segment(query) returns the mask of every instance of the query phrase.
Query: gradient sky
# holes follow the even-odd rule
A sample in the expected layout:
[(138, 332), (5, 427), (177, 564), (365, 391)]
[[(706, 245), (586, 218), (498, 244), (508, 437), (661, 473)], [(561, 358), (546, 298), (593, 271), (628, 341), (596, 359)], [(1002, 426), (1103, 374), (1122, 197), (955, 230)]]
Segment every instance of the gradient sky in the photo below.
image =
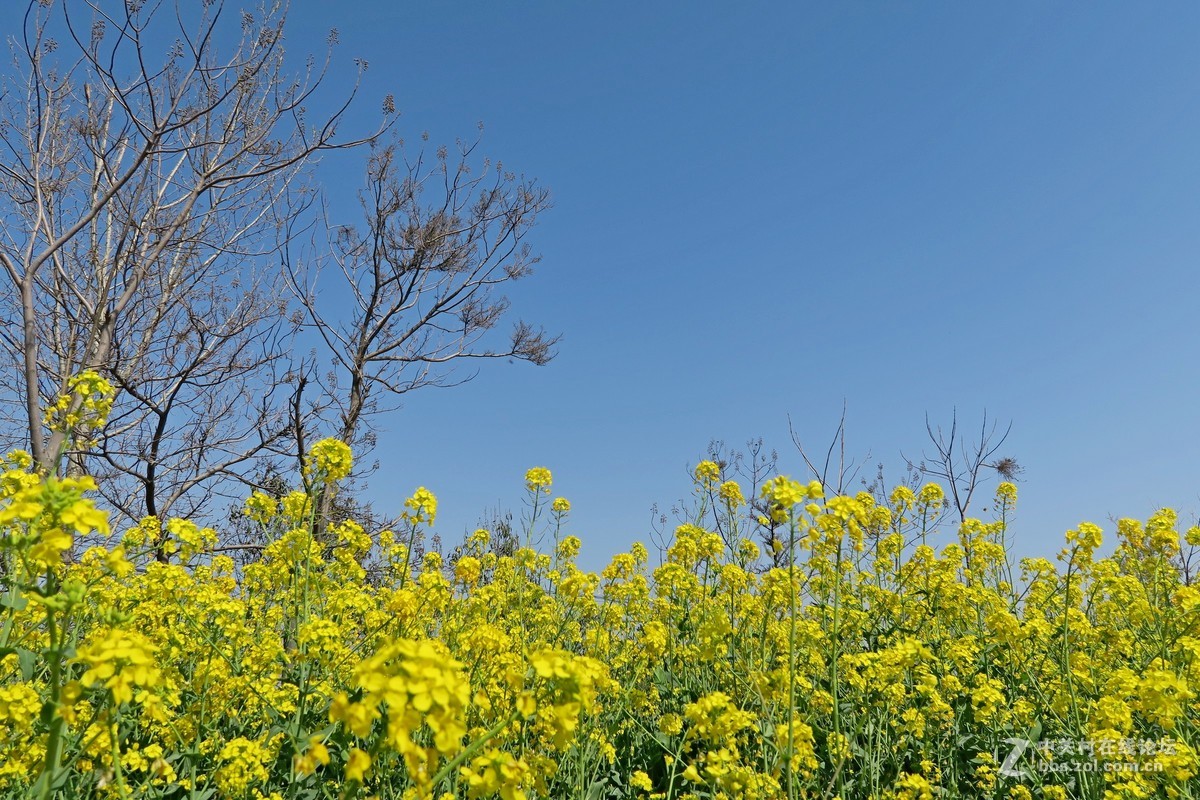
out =
[[(947, 422), (953, 408), (973, 426), (983, 411), (1014, 426), (1005, 453), (1026, 466), (1014, 535), (1017, 555), (1050, 555), (1077, 522), (1146, 515), (1163, 504), (1180, 508), (1186, 521), (1200, 507), (1197, 314), (1200, 241), (1200, 5), (1189, 3), (522, 3), (297, 2), (287, 36), (295, 53), (319, 49), (330, 26), (340, 29), (339, 58), (370, 61), (355, 119), (370, 125), (383, 95), (394, 92), (405, 136), (449, 143), (486, 123), (483, 151), (551, 187), (555, 201), (529, 239), (544, 258), (537, 273), (510, 292), (516, 313), (564, 335), (558, 358), (548, 366), (488, 364), (473, 384), (409, 395), (402, 410), (380, 419), (380, 467), (367, 494), (388, 514), (419, 484), (440, 495), (442, 537), (455, 541), (489, 507), (519, 508), (525, 469), (540, 464), (554, 470), (555, 490), (573, 501), (572, 531), (585, 539), (584, 562), (594, 566), (647, 533), (652, 503), (666, 507), (689, 490), (688, 472), (712, 438), (736, 445), (759, 435), (779, 451), (784, 473), (804, 474), (788, 437), (788, 417), (814, 447), (828, 440), (846, 401), (850, 452), (896, 467), (926, 447), (924, 419)], [(335, 216), (356, 220), (346, 197), (358, 164), (342, 159), (326, 172)]]

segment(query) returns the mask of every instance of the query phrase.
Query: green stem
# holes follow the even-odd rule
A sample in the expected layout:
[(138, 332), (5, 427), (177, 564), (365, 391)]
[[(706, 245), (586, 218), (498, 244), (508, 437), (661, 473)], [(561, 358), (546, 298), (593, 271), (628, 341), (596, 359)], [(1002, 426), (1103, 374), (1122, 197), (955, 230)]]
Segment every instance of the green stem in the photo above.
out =
[(433, 778), (431, 785), (435, 787), (448, 777), (454, 769), (461, 765), (464, 761), (474, 755), (485, 744), (497, 735), (506, 727), (519, 717), (519, 712), (514, 712), (470, 744), (450, 761), (446, 763)]
[[(39, 778), (35, 790), (43, 800), (49, 800), (52, 796), (61, 756), (62, 732), (64, 721), (60, 713), (62, 681), (62, 655), (60, 651), (59, 633), (54, 610), (47, 606), (46, 615), (49, 644), (47, 655), (49, 659), (51, 691), (50, 698), (47, 704), (51, 710), (48, 738), (42, 774)], [(55, 576), (51, 570), (46, 579), (46, 597), (52, 596), (57, 591)]]
[(796, 620), (795, 553), (797, 524), (794, 509), (790, 512), (788, 564), (789, 586), (789, 648), (788, 679), (789, 683), (787, 712), (788, 718), (787, 787), (789, 798), (795, 798), (794, 752), (795, 680)]

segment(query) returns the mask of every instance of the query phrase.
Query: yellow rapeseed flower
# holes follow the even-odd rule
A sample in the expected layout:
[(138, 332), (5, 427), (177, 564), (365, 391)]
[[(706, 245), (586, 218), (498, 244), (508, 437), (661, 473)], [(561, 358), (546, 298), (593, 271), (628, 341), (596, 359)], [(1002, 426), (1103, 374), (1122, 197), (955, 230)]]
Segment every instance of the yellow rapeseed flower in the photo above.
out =
[(425, 523), (431, 525), (435, 523), (437, 512), (437, 497), (423, 486), (417, 489), (412, 496), (405, 501), (405, 505), (409, 510), (404, 513), (405, 517), (415, 524)]
[(335, 483), (344, 479), (350, 474), (353, 468), (353, 457), (351, 449), (345, 442), (334, 438), (326, 438), (315, 443), (310, 449), (304, 471), (308, 476), (327, 483)]
[(349, 752), (346, 762), (344, 775), (346, 781), (355, 781), (361, 783), (364, 779), (372, 764), (372, 759), (368, 753), (356, 747), (352, 747)]
[(531, 492), (542, 492), (549, 494), (552, 483), (552, 476), (550, 470), (544, 467), (535, 467), (528, 470), (525, 477), (527, 489)]

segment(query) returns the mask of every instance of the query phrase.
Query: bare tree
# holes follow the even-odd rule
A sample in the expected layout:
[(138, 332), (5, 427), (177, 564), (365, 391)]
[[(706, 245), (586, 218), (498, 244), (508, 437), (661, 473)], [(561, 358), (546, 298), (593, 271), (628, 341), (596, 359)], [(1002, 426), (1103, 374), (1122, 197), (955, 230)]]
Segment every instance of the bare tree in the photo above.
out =
[(838, 495), (846, 494), (871, 456), (869, 452), (862, 460), (849, 459), (846, 450), (846, 405), (844, 401), (836, 430), (821, 461), (817, 463), (804, 446), (788, 415), (789, 434), (793, 443), (813, 477), (819, 481), (826, 491)]
[[(21, 406), (25, 441), (42, 469), (57, 470), (67, 442), (64, 432), (44, 430), (42, 419), (46, 401), (64, 392), (69, 376), (88, 368), (106, 373), (121, 390), (114, 417), (101, 438), (105, 463), (140, 491), (140, 505), (153, 514), (189, 497), (188, 511), (203, 505), (206, 481), (227, 475), (268, 447), (282, 417), (275, 401), (280, 373), (278, 338), (284, 329), (277, 306), (254, 296), (265, 286), (258, 275), (297, 224), (280, 213), (306, 204), (305, 172), (319, 152), (360, 143), (336, 139), (337, 128), (358, 84), (317, 121), (310, 119), (337, 35), (331, 32), (324, 63), (310, 59), (299, 76), (286, 69), (282, 42), (286, 3), (270, 0), (232, 20), (219, 0), (195, 4), (112, 0), (36, 0), (28, 4), (21, 34), (10, 40), (12, 63), (0, 94), (0, 269), (14, 291), (0, 294), (6, 402)], [(222, 56), (216, 43), (232, 32), (235, 45)], [(155, 56), (153, 46), (164, 41), (165, 52)]]
[(288, 395), (291, 381), (288, 344), (292, 333), (279, 292), (253, 286), (248, 292), (214, 283), (195, 287), (186, 304), (173, 307), (151, 325), (140, 324), (146, 317), (135, 313), (129, 326), (118, 326), (108, 370), (121, 393), (93, 454), (87, 455), (88, 472), (100, 479), (100, 490), (112, 507), (133, 520), (142, 515), (195, 517), (210, 511), (213, 498), (228, 496), (222, 478), (232, 478), (240, 490), (249, 466), (262, 456), (277, 452), (289, 432)]
[(1023, 470), (1012, 457), (993, 458), (1006, 441), (1012, 428), (1011, 421), (1001, 434), (995, 421), (989, 422), (986, 410), (983, 415), (977, 439), (973, 437), (969, 440), (958, 428), (956, 408), (952, 413), (951, 425), (947, 434), (940, 426), (934, 428), (926, 415), (927, 434), (934, 447), (933, 454), (926, 454), (920, 464), (916, 465), (906, 459), (909, 468), (944, 482), (948, 495), (947, 500), (957, 514), (960, 524), (966, 520), (976, 491), (985, 475), (985, 467), (993, 470), (1006, 480), (1014, 480)]
[[(901, 454), (906, 469), (900, 483), (910, 486), (923, 477), (932, 477), (945, 483), (949, 503), (958, 514), (960, 523), (966, 519), (976, 490), (985, 476), (985, 468), (993, 470), (1004, 480), (1016, 480), (1024, 470), (1013, 457), (994, 458), (1011, 431), (1012, 423), (1001, 433), (994, 421), (990, 423), (985, 410), (977, 439), (970, 440), (959, 430), (955, 408), (948, 434), (939, 426), (935, 428), (926, 414), (926, 431), (935, 451), (917, 463)], [(846, 410), (844, 406), (835, 432), (823, 456), (815, 459), (804, 446), (789, 420), (789, 430), (794, 444), (812, 475), (830, 492), (837, 494), (848, 493), (855, 481), (878, 500), (885, 502), (889, 488), (883, 476), (884, 464), (877, 464), (875, 477), (869, 481), (861, 472), (870, 459), (870, 454), (860, 460), (848, 456), (846, 450)]]
[[(360, 193), (364, 225), (331, 227), (330, 268), (322, 276), (319, 263), (289, 266), (288, 276), (305, 313), (307, 326), (319, 335), (331, 354), (334, 370), (326, 388), (339, 407), (335, 436), (355, 447), (372, 435), (366, 418), (384, 409), (380, 402), (423, 387), (459, 385), (477, 373), (458, 373), (455, 367), (467, 362), (498, 359), (524, 360), (541, 366), (552, 359), (557, 338), (518, 320), (506, 338), (492, 332), (509, 310), (509, 301), (499, 293), (502, 286), (528, 276), (537, 261), (525, 239), (538, 214), (549, 207), (548, 191), (485, 160), (475, 172), (470, 165), (477, 142), (459, 144), (453, 160), (445, 147), (428, 163), (423, 154), (404, 161), (401, 141), (372, 145), (364, 188)], [(317, 298), (346, 292), (351, 310), (348, 318), (337, 316)]]

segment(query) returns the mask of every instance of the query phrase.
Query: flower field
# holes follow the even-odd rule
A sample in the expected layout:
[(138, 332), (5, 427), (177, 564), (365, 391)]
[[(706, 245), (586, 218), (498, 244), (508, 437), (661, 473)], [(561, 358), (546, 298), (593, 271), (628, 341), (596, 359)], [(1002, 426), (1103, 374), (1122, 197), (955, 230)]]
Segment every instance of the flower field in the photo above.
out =
[(1007, 523), (1017, 499), (1013, 484), (999, 484), (995, 519), (950, 526), (939, 487), (898, 488), (888, 496), (825, 497), (821, 486), (776, 477), (760, 489), (768, 515), (754, 520), (741, 488), (710, 461), (696, 467), (692, 516), (661, 555), (636, 545), (597, 575), (576, 567), (581, 542), (569, 534), (570, 502), (553, 496), (551, 472), (537, 467), (526, 475), (523, 545), (498, 552), (489, 531), (479, 530), (451, 554), (417, 553), (415, 545), (436, 522), (437, 498), (424, 488), (411, 495), (397, 531), (367, 531), (352, 520), (322, 526), (314, 501), (350, 472), (350, 449), (329, 439), (313, 448), (302, 490), (279, 498), (255, 493), (244, 509), (270, 543), (242, 564), (221, 550), (217, 532), (183, 520), (148, 518), (128, 530), (114, 530), (89, 498), (91, 479), (39, 477), (21, 452), (8, 455), (0, 489), (0, 797), (123, 798), (579, 798), (1188, 798), (1200, 794), (1196, 750), (1200, 743), (1200, 593), (1191, 574), (1200, 528), (1180, 534), (1172, 511), (1118, 523), (1112, 555), (1100, 559), (1101, 530), (1087, 523), (1068, 533), (1059, 560), (1009, 560)]

